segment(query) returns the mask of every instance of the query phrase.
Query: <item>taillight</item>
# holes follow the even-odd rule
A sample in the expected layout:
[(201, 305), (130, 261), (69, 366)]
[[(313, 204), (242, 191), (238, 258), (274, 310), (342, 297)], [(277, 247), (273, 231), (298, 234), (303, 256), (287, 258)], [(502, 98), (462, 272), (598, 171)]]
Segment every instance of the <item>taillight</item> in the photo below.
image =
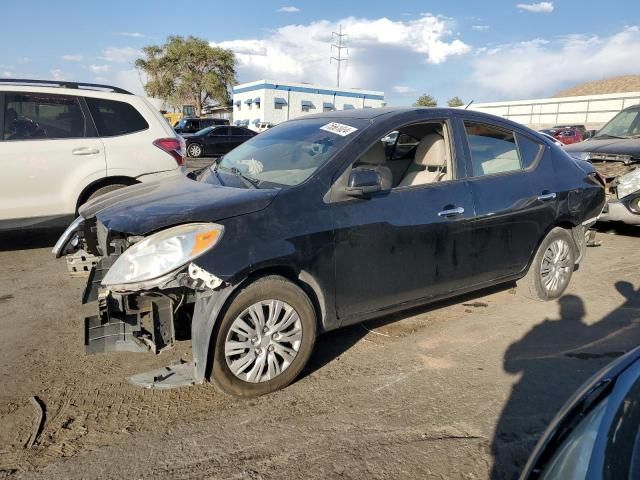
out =
[(179, 166), (183, 165), (184, 161), (185, 143), (183, 137), (177, 138), (161, 138), (154, 141), (153, 144), (154, 145), (172, 156), (176, 161)]

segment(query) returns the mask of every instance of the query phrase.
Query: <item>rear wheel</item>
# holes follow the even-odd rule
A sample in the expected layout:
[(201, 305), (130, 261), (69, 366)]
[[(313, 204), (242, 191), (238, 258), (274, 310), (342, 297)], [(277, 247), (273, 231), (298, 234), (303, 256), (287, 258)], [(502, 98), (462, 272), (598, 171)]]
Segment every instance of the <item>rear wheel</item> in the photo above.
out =
[(245, 397), (254, 397), (284, 388), (298, 376), (310, 357), (316, 339), (316, 320), (314, 308), (304, 291), (280, 276), (270, 276), (259, 279), (241, 291), (231, 304), (220, 323), (216, 333), (211, 378), (220, 388), (229, 394)]
[(538, 249), (526, 276), (518, 282), (519, 290), (526, 296), (533, 299), (545, 301), (558, 298), (563, 294), (567, 287), (574, 271), (576, 254), (574, 241), (570, 233), (563, 228), (554, 227), (545, 238)]
[(201, 156), (203, 152), (202, 146), (196, 143), (192, 143), (194, 144), (190, 144), (187, 150), (188, 155), (193, 158), (197, 158)]

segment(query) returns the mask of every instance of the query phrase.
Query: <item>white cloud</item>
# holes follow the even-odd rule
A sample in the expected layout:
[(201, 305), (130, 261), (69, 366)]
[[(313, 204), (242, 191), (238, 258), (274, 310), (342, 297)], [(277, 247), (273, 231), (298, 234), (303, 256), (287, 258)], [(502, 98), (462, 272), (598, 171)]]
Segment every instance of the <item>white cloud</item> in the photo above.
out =
[(147, 80), (144, 74), (135, 69), (117, 71), (112, 75), (113, 79), (112, 83), (119, 87), (123, 88), (137, 95), (146, 96), (144, 89), (144, 85)]
[(62, 59), (66, 61), (79, 62), (83, 60), (83, 55), (79, 54), (67, 54), (62, 56)]
[(65, 76), (61, 69), (53, 69), (49, 71), (51, 75), (53, 80), (56, 80), (60, 81), (65, 79)]
[(291, 13), (295, 13), (300, 12), (300, 9), (298, 7), (292, 6), (283, 6), (276, 11), (278, 12)]
[(2, 72), (2, 76), (6, 78), (11, 78), (16, 76), (14, 72), (7, 70)]
[(97, 65), (93, 64), (89, 66), (89, 69), (95, 74), (101, 73), (105, 73), (109, 71), (109, 65)]
[(138, 49), (131, 47), (108, 47), (103, 50), (101, 59), (109, 62), (124, 63), (128, 63), (142, 56), (142, 51)]
[(417, 91), (413, 88), (405, 85), (395, 85), (391, 88), (393, 92), (401, 95), (405, 95), (414, 93)]
[(528, 4), (522, 3), (517, 4), (516, 7), (521, 10), (536, 13), (549, 13), (553, 12), (554, 8), (553, 2), (541, 2), (537, 3), (532, 3)]
[(25, 64), (30, 62), (30, 58), (28, 57), (21, 57), (17, 59), (17, 62), (21, 64)]
[(473, 25), (472, 28), (473, 30), (478, 31), (486, 31), (490, 29), (490, 26), (486, 25)]
[(142, 38), (146, 37), (146, 35), (139, 32), (119, 32), (118, 35), (123, 36), (134, 38)]
[(484, 94), (493, 95), (495, 99), (516, 98), (553, 95), (557, 90), (570, 85), (603, 77), (637, 73), (637, 59), (640, 48), (640, 27), (632, 26), (608, 37), (572, 35), (551, 41), (540, 39), (524, 42), (501, 45), (491, 49), (479, 49), (472, 63), (473, 68), (472, 79), (475, 84), (484, 90)]
[(239, 77), (241, 81), (249, 81), (261, 78), (268, 78), (331, 84), (335, 83), (335, 66), (329, 66), (331, 35), (341, 24), (343, 32), (349, 35), (349, 51), (348, 62), (344, 66), (340, 85), (382, 89), (392, 88), (401, 70), (413, 68), (421, 64), (442, 64), (452, 57), (467, 54), (472, 48), (459, 39), (451, 39), (453, 22), (449, 19), (429, 14), (425, 14), (415, 20), (395, 21), (386, 18), (374, 19), (363, 19), (350, 17), (334, 22), (322, 20), (303, 25), (287, 25), (272, 32), (264, 39), (241, 39), (221, 42), (213, 45), (234, 50), (239, 64)]

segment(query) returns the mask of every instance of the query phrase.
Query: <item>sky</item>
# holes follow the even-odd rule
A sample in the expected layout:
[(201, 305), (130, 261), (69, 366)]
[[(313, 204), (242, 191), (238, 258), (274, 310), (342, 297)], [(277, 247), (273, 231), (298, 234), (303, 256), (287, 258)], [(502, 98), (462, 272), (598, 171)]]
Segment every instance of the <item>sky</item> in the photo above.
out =
[(56, 1), (32, 0), (28, 2), (7, 1), (3, 7), (3, 26), (0, 32), (0, 77), (68, 80), (114, 84), (142, 95), (144, 77), (133, 67), (144, 46), (163, 43), (168, 35), (193, 35), (207, 40), (213, 45), (232, 49), (238, 58), (238, 79), (239, 83), (263, 79), (310, 82), (330, 86), (336, 84), (336, 65), (330, 64), (332, 32), (340, 26), (347, 35), (348, 61), (343, 66), (341, 86), (384, 91), (388, 105), (410, 105), (422, 93), (433, 95), (441, 105), (454, 96), (479, 102), (548, 97), (562, 89), (581, 82), (626, 74), (640, 74), (640, 5), (637, 0), (600, 2), (564, 0), (544, 2), (512, 1), (338, 0), (280, 2), (267, 0), (170, 2), (162, 0)]

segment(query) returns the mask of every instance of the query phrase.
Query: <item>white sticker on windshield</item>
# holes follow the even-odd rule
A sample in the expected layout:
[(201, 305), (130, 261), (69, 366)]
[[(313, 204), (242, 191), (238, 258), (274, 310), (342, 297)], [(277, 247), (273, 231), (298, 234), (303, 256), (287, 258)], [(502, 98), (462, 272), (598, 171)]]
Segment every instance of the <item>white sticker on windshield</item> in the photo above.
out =
[(346, 136), (352, 133), (357, 130), (357, 128), (335, 122), (331, 122), (319, 128), (321, 129), (341, 136)]

